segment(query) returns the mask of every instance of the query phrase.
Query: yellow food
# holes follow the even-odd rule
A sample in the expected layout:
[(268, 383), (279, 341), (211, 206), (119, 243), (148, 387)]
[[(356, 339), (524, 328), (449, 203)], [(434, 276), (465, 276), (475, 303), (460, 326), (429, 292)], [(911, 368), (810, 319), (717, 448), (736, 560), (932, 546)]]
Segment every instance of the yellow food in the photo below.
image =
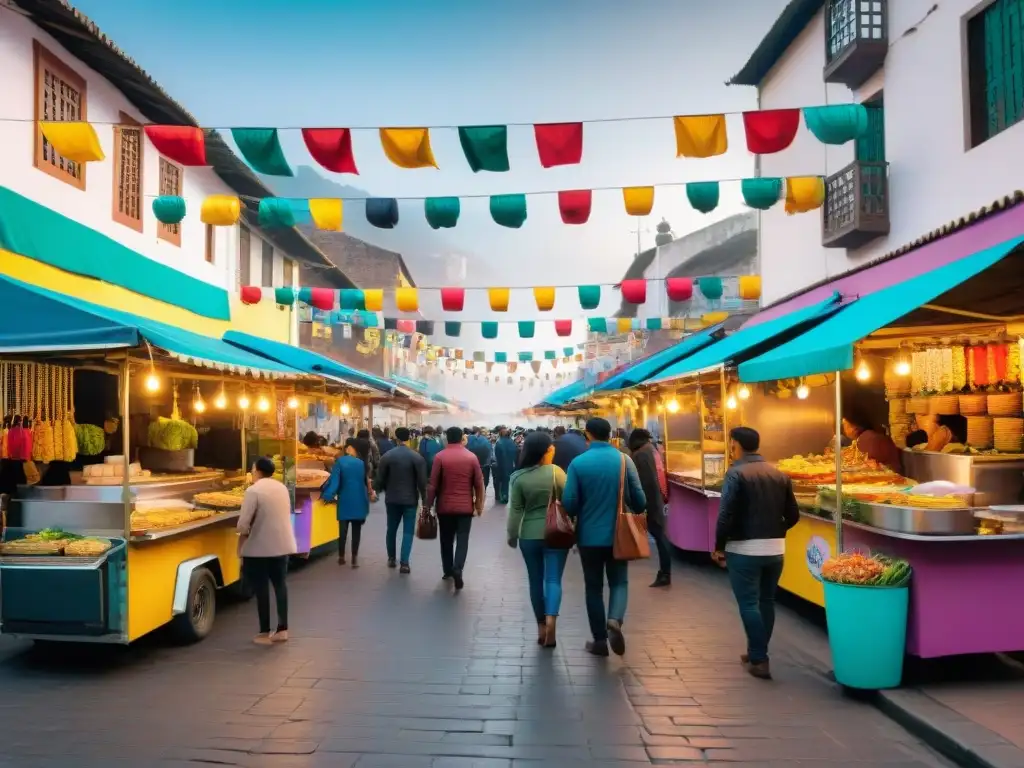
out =
[(102, 554), (111, 548), (111, 543), (108, 539), (92, 538), (85, 538), (73, 541), (67, 544), (64, 549), (65, 556), (97, 556)]

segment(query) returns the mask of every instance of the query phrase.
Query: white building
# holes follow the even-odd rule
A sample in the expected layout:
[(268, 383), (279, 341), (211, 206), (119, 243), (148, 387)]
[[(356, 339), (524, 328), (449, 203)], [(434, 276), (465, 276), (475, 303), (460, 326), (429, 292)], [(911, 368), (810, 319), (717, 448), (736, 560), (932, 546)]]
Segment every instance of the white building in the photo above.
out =
[[(254, 213), (245, 209), (241, 226), (213, 227), (201, 223), (198, 210), (204, 198), (213, 194), (241, 195), (245, 202), (271, 194), (215, 132), (206, 132), (208, 167), (182, 167), (159, 154), (143, 133), (141, 124), (197, 125), (196, 121), (90, 21), (61, 0), (0, 0), (0, 190), (9, 199), (58, 220), (67, 219), (104, 236), (95, 240), (98, 250), (113, 247), (129, 262), (145, 267), (152, 261), (227, 293), (232, 321), (250, 319), (262, 327), (261, 334), (295, 339), (282, 321), (290, 314), (239, 306), (238, 285), (280, 285), (297, 283), (296, 262), (315, 264), (334, 273), (339, 288), (350, 284), (313, 245), (294, 229), (258, 230)], [(100, 279), (130, 293), (91, 297), (99, 303), (117, 302), (121, 308), (146, 314), (155, 299), (167, 303), (156, 286), (150, 294), (119, 276), (94, 273), (105, 254), (87, 251), (52, 260), (40, 243), (21, 237), (19, 249), (10, 241), (0, 243), (7, 255), (0, 272), (73, 294), (76, 273)], [(61, 157), (44, 140), (34, 120), (79, 120), (94, 123), (106, 160), (77, 166)], [(154, 216), (151, 205), (158, 195), (177, 195), (185, 198), (188, 212), (180, 225), (162, 225)], [(184, 296), (179, 308), (194, 310)]]
[(1024, 27), (1016, 0), (792, 0), (731, 84), (757, 86), (760, 110), (855, 102), (870, 106), (871, 128), (867, 137), (841, 147), (827, 147), (803, 130), (789, 149), (759, 158), (760, 175), (768, 177), (820, 174), (826, 176), (827, 199), (821, 215), (786, 216), (781, 205), (760, 215), (763, 304), (770, 305), (814, 285), (830, 281), (948, 229), (979, 211), (1000, 207), (1022, 185), (1017, 160), (1024, 150), (1024, 126), (1016, 124), (1024, 114)]

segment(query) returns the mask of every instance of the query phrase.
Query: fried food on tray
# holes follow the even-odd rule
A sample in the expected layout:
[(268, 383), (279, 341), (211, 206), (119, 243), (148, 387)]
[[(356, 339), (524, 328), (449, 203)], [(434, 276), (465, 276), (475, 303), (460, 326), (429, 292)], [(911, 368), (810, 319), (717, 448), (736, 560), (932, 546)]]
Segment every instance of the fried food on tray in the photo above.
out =
[(241, 493), (237, 494), (230, 491), (214, 491), (195, 494), (193, 498), (194, 503), (207, 507), (222, 509), (237, 509), (241, 507), (243, 497)]
[(65, 541), (44, 541), (37, 539), (18, 539), (0, 544), (0, 554), (7, 555), (59, 555), (65, 546)]
[(109, 540), (100, 538), (85, 538), (70, 542), (65, 546), (64, 551), (65, 556), (92, 557), (101, 555), (111, 548), (111, 543)]

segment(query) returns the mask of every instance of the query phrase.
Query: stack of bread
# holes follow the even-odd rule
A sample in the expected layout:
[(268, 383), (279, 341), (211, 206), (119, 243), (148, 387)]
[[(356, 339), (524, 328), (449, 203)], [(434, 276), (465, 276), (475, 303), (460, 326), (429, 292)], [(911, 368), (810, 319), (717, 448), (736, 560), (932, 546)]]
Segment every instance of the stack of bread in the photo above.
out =
[(999, 452), (1016, 453), (1024, 452), (1024, 418), (995, 418), (993, 424), (994, 446)]

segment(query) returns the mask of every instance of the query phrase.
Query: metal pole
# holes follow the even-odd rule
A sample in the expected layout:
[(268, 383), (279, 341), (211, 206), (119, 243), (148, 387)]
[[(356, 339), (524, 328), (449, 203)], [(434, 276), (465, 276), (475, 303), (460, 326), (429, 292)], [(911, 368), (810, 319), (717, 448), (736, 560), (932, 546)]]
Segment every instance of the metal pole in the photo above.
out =
[[(720, 366), (721, 402), (723, 441), (726, 447), (723, 465), (727, 471), (729, 464), (729, 456), (728, 443), (729, 439), (728, 424), (728, 410), (726, 406), (727, 400), (727, 384), (724, 364)], [(739, 401), (736, 406), (739, 407)]]
[(127, 354), (121, 368), (121, 405), (122, 419), (121, 423), (122, 435), (122, 446), (124, 465), (124, 473), (122, 481), (122, 500), (124, 507), (124, 535), (126, 540), (130, 537), (131, 525), (130, 517), (132, 503), (130, 481), (130, 413), (130, 368), (129, 359)]
[(243, 409), (241, 417), (240, 429), (241, 461), (242, 466), (241, 470), (243, 474), (243, 483), (245, 474), (248, 472), (247, 459), (246, 455), (247, 451), (246, 426), (247, 411)]
[(836, 430), (835, 444), (836, 466), (836, 506), (835, 517), (836, 539), (835, 554), (841, 554), (843, 550), (842, 542), (843, 538), (843, 517), (842, 512), (843, 508), (842, 489), (842, 426), (841, 373), (837, 370), (835, 384), (835, 408)]

